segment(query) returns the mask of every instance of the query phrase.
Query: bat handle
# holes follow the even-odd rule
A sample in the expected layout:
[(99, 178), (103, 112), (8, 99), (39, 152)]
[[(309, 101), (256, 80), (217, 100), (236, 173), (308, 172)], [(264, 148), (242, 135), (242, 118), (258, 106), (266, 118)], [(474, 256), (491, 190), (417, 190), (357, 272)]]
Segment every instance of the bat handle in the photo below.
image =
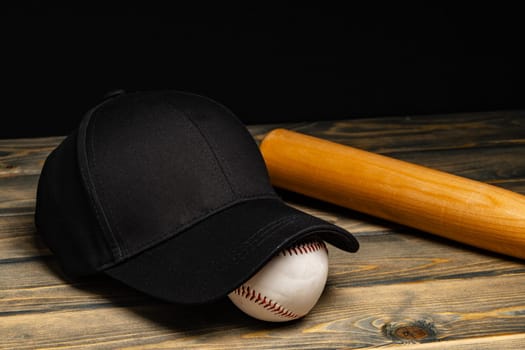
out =
[(488, 250), (524, 259), (525, 255), (525, 196), (495, 186), (414, 164), (284, 129), (275, 129), (266, 136), (260, 146), (273, 185), (365, 213)]

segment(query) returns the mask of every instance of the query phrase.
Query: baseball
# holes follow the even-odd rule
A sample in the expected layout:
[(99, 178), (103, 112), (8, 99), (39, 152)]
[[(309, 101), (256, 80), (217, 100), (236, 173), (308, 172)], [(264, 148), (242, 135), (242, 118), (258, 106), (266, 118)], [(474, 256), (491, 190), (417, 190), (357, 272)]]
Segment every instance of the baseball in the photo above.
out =
[(317, 302), (322, 293), (326, 283), (328, 272), (328, 251), (323, 241), (305, 241), (281, 251), (276, 255), (260, 270), (246, 282), (228, 295), (231, 301), (240, 309), (247, 314), (255, 318), (266, 321), (281, 322), (293, 320), (305, 316)]

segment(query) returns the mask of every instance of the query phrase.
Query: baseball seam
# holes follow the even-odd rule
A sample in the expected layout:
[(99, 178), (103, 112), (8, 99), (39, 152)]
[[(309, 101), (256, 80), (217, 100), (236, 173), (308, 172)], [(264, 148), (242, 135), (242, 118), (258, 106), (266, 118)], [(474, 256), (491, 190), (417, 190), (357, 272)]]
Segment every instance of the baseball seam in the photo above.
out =
[[(295, 319), (301, 316), (296, 313), (292, 312), (276, 302), (258, 292), (250, 286), (244, 284), (233, 291), (234, 293), (255, 303), (274, 314), (280, 317), (294, 319)], [(323, 241), (311, 241), (297, 244), (288, 248), (282, 250), (277, 254), (282, 256), (291, 255), (302, 255), (315, 252), (325, 248), (327, 252), (327, 248)]]
[(299, 255), (306, 254), (318, 251), (323, 249), (327, 250), (326, 246), (323, 241), (312, 241), (310, 242), (306, 242), (298, 244), (282, 250), (277, 254), (284, 256), (288, 255)]
[(276, 315), (280, 317), (294, 319), (299, 317), (299, 315), (285, 308), (281, 305), (258, 292), (252, 288), (246, 285), (242, 285), (242, 286), (236, 289), (234, 293), (251, 301), (259, 305), (265, 309)]

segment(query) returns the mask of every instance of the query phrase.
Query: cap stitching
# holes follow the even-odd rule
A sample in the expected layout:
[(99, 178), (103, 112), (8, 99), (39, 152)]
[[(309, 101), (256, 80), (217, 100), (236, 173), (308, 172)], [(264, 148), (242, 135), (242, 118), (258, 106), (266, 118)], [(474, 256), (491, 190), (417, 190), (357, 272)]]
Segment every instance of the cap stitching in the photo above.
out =
[[(239, 126), (244, 129), (246, 129), (246, 127), (241, 121), (231, 110), (221, 103), (217, 101), (206, 96), (201, 95), (189, 92), (178, 91), (176, 92), (185, 95), (195, 97), (203, 99), (215, 106), (220, 108)], [(225, 173), (225, 177), (227, 177), (227, 180), (231, 187), (232, 191), (236, 194), (238, 193), (232, 184), (229, 180)], [(224, 158), (217, 151), (213, 151), (215, 155), (220, 156), (222, 161), (227, 164)], [(228, 174), (232, 174), (228, 166), (226, 164), (226, 168), (228, 168)], [(196, 124), (192, 119), (191, 121)], [(224, 170), (223, 166), (220, 167)], [(253, 138), (251, 135), (252, 140), (253, 142)], [(257, 148), (256, 143), (255, 146)], [(214, 150), (216, 148), (211, 149)], [(200, 132), (200, 128), (199, 129)]]
[[(148, 248), (153, 245), (158, 244), (165, 240), (165, 239), (174, 237), (179, 234), (181, 234), (186, 230), (202, 221), (203, 221), (212, 215), (220, 212), (234, 205), (251, 200), (260, 199), (275, 199), (275, 196), (256, 196), (252, 197), (245, 197), (240, 199), (236, 199), (232, 201), (227, 203), (221, 207), (210, 210), (202, 214), (196, 216), (196, 218), (190, 221), (186, 224), (181, 226), (173, 231), (170, 231), (162, 235), (158, 238), (150, 241), (142, 245), (137, 246), (138, 250)], [(132, 254), (134, 255), (138, 253)]]
[[(298, 220), (303, 215), (299, 214), (292, 214), (294, 215), (284, 217), (269, 224), (259, 230), (251, 236), (242, 244), (237, 247), (230, 255), (232, 261), (239, 264), (242, 264), (251, 251), (250, 248), (255, 247), (287, 227), (287, 225)], [(294, 232), (293, 236), (288, 240), (283, 242), (282, 246), (286, 246), (292, 240), (305, 238), (305, 234), (311, 233), (314, 234), (318, 234), (321, 232), (330, 233), (328, 232), (334, 233), (338, 231), (326, 225), (314, 224), (303, 229), (298, 232)], [(221, 266), (226, 266), (226, 264), (221, 263), (214, 265), (219, 271)], [(275, 226), (278, 226), (278, 229), (274, 230)], [(272, 234), (267, 233), (273, 230)], [(315, 221), (311, 218), (312, 223)]]
[(213, 155), (216, 161), (216, 165), (223, 175), (227, 184), (228, 184), (231, 192), (234, 196), (238, 195), (235, 190), (229, 178), (226, 173), (226, 172), (222, 163), (226, 161), (222, 157), (220, 160), (216, 151), (211, 145), (209, 141), (205, 136), (203, 132), (196, 122), (192, 118), (189, 113), (177, 110), (170, 102), (170, 106), (182, 114), (195, 128), (208, 147), (208, 148)]
[(231, 116), (233, 120), (235, 120), (237, 124), (245, 128), (245, 126), (241, 121), (233, 112), (233, 111), (221, 103), (209, 97), (201, 95), (194, 93), (182, 91), (174, 90), (167, 90), (169, 91), (173, 91), (184, 95), (196, 97), (204, 99), (221, 108)]
[[(115, 218), (114, 212), (110, 202), (107, 202), (105, 206), (107, 208), (113, 227), (110, 224), (108, 219), (108, 233), (111, 235), (114, 242), (116, 259), (115, 264), (129, 257), (125, 256), (129, 253), (123, 243), (122, 238), (121, 230), (118, 222)], [(234, 192), (233, 187), (220, 162), (216, 154), (201, 130), (195, 122), (186, 113), (176, 110), (179, 112), (193, 125), (201, 137), (205, 142), (216, 161), (215, 167), (219, 169), (223, 175), (227, 184), (234, 197), (236, 193)], [(96, 127), (99, 115), (94, 113), (94, 111), (107, 101), (105, 101), (91, 111), (89, 118), (91, 123), (93, 138), (92, 136), (90, 141), (91, 151), (91, 158), (93, 163), (93, 167), (97, 168), (96, 153), (94, 149), (96, 135)], [(171, 233), (167, 233), (154, 240), (146, 242), (145, 244), (137, 246), (137, 250), (141, 250), (145, 247), (149, 246), (151, 242), (162, 241)], [(98, 175), (93, 172), (95, 180), (97, 181), (101, 196), (105, 197), (106, 193)], [(98, 217), (99, 211), (102, 211), (102, 215), (105, 215), (102, 208), (98, 209), (98, 205), (93, 205)], [(173, 108), (174, 108), (171, 103), (167, 103)], [(97, 196), (96, 192), (93, 190), (94, 195)], [(105, 266), (113, 264), (109, 263)]]
[[(304, 214), (293, 214), (284, 218), (287, 219), (282, 221), (284, 222), (278, 222), (277, 224), (279, 225), (286, 224), (297, 221), (300, 217), (304, 217)], [(255, 246), (260, 244), (268, 238), (266, 234), (262, 234), (258, 233), (256, 239), (250, 241), (249, 245), (251, 246)], [(273, 225), (272, 227), (268, 228), (263, 231), (263, 233), (267, 233), (269, 230), (274, 229)], [(312, 220), (309, 216), (308, 219), (312, 221)], [(284, 227), (280, 228), (283, 229)], [(276, 230), (279, 231), (281, 230)]]
[(300, 215), (298, 214), (294, 214), (292, 215), (283, 217), (277, 220), (275, 220), (264, 226), (258, 230), (248, 238), (231, 253), (231, 259), (235, 262), (239, 261), (243, 261), (249, 253), (249, 247), (256, 246), (260, 244), (266, 238), (268, 238), (266, 234), (268, 232), (274, 230), (275, 227), (282, 227), (273, 232), (279, 232), (283, 228), (282, 225), (284, 225), (297, 220)]
[(237, 198), (229, 202), (218, 208), (213, 209), (199, 215), (194, 219), (181, 226), (169, 231), (154, 239), (143, 244), (137, 246), (137, 249), (132, 254), (117, 261), (105, 264), (100, 267), (100, 270), (112, 267), (143, 252), (143, 251), (151, 248), (159, 244), (168, 239), (170, 239), (182, 234), (187, 230), (212, 216), (237, 204), (253, 200), (262, 199), (271, 199), (275, 200), (279, 198), (275, 195), (256, 195), (258, 196)]
[[(106, 215), (103, 210), (102, 205), (99, 200), (89, 167), (88, 160), (89, 155), (86, 148), (88, 143), (87, 138), (87, 130), (92, 117), (95, 111), (110, 100), (106, 100), (89, 111), (84, 118), (79, 129), (79, 133), (77, 142), (78, 148), (78, 157), (82, 157), (78, 163), (81, 169), (81, 177), (88, 193), (88, 197), (91, 207), (94, 211), (103, 234), (104, 239), (108, 245), (112, 254), (113, 259), (116, 260), (122, 256), (122, 253), (119, 245), (113, 234)], [(104, 266), (115, 262), (114, 261), (101, 265)], [(83, 160), (85, 156), (85, 165)]]
[[(268, 224), (259, 229), (235, 249), (234, 249), (230, 255), (230, 259), (234, 262), (238, 263), (242, 263), (251, 252), (250, 248), (258, 245), (262, 242), (269, 238), (274, 234), (276, 234), (285, 228), (287, 224), (297, 221), (302, 215), (300, 214), (292, 214), (292, 215), (283, 217)], [(220, 266), (226, 266), (226, 264), (216, 264), (215, 266), (220, 268)], [(271, 231), (273, 231), (271, 235), (266, 234)], [(275, 230), (275, 227), (279, 227), (279, 228)], [(283, 242), (284, 246), (287, 242)], [(281, 247), (277, 247), (278, 249)]]
[[(170, 231), (152, 240), (137, 246), (131, 256), (138, 254), (145, 249), (161, 242), (170, 236), (174, 236), (184, 230), (207, 217), (215, 212), (218, 212), (236, 203), (252, 199), (277, 198), (277, 195), (256, 195), (258, 196), (237, 198), (218, 208), (199, 214), (196, 218), (185, 225), (178, 228), (174, 231)], [(130, 257), (128, 252), (122, 242), (121, 234), (121, 230), (118, 223), (114, 218), (114, 212), (109, 202), (105, 205), (111, 218), (111, 223), (113, 227), (108, 223), (108, 233), (116, 244), (110, 245), (116, 248), (113, 250), (115, 261), (104, 264), (98, 269), (103, 269), (116, 264)], [(229, 178), (226, 174), (225, 170), (221, 165), (221, 161), (225, 162), (224, 158), (219, 159), (219, 155), (215, 152), (213, 148), (198, 125), (187, 113), (177, 110), (193, 125), (208, 147), (215, 159), (215, 166), (221, 171), (232, 194), (236, 195)], [(90, 139), (91, 159), (93, 163), (93, 167), (96, 168), (97, 164), (95, 148), (96, 128), (99, 115), (93, 112), (107, 101), (105, 101), (90, 112), (88, 118), (91, 125), (93, 135)], [(103, 208), (96, 205), (95, 201), (90, 197), (91, 204), (100, 223), (101, 221), (101, 215), (104, 216)], [(104, 197), (106, 193), (98, 175), (93, 171), (93, 176), (98, 184), (97, 188), (100, 192), (100, 195)], [(98, 197), (94, 189), (92, 191), (94, 197)], [(167, 104), (174, 108), (170, 103)]]
[(184, 113), (186, 115), (199, 131), (215, 156), (224, 175), (227, 181), (230, 186), (231, 190), (234, 195), (238, 195), (239, 194), (234, 185), (232, 181), (230, 181), (230, 177), (232, 173), (227, 160), (223, 157), (220, 151), (220, 147), (217, 147), (215, 142), (211, 139), (205, 137), (204, 132), (201, 128), (195, 121), (193, 118), (193, 114), (190, 110)]
[[(118, 258), (120, 259), (124, 254), (123, 250), (124, 246), (122, 243), (121, 232), (118, 224), (118, 220), (115, 220), (115, 217), (110, 201), (106, 201), (106, 207), (108, 210), (110, 218), (115, 230), (117, 235), (112, 232), (111, 225), (109, 228), (114, 240), (117, 242), (116, 247), (118, 250)], [(97, 137), (96, 130), (96, 126), (98, 119), (98, 114), (92, 116), (92, 130), (93, 136), (90, 143), (93, 164), (93, 168), (96, 169), (97, 167), (95, 147), (95, 138)], [(103, 185), (97, 173), (94, 171), (94, 176), (96, 180), (99, 185), (100, 193), (103, 198), (107, 198), (105, 190)]]

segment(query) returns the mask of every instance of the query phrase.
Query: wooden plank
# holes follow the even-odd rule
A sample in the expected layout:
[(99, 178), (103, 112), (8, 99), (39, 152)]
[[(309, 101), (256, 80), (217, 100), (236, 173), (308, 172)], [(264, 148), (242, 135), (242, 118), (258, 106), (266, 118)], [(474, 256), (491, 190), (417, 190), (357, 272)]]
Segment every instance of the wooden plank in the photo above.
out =
[[(454, 350), (514, 350), (523, 349), (525, 342), (525, 334), (517, 334), (515, 335), (509, 335), (468, 339), (454, 341), (440, 342), (412, 345), (407, 349), (412, 350), (432, 350), (436, 349), (439, 350), (443, 349)], [(405, 344), (398, 346), (401, 348), (408, 348)]]
[[(357, 254), (349, 254), (329, 246), (330, 252), (328, 285), (335, 288), (409, 283), (433, 280), (464, 279), (515, 274), (525, 274), (525, 265), (520, 261), (496, 255), (446, 241), (421, 236), (414, 234), (371, 234), (363, 236), (358, 235), (362, 248)], [(74, 297), (70, 289), (81, 287), (96, 291), (101, 297), (115, 289), (126, 299), (137, 294), (132, 289), (124, 288), (113, 280), (101, 277), (92, 277), (72, 281), (65, 279), (57, 263), (44, 246), (32, 237), (27, 237), (26, 241), (20, 240), (0, 240), (0, 250), (6, 254), (0, 260), (0, 275), (5, 276), (0, 282), (0, 291), (5, 295), (8, 290), (14, 301), (19, 293), (23, 295), (15, 304), (2, 304), (3, 312), (24, 312), (47, 311), (58, 306), (44, 303), (34, 306), (34, 299), (46, 299), (42, 295), (46, 290), (37, 288), (56, 288), (57, 295), (68, 295), (65, 308), (70, 307), (69, 300)], [(25, 299), (26, 289), (33, 290), (32, 299)], [(78, 298), (82, 298), (82, 292), (77, 291)]]
[(2, 256), (0, 256), (0, 263), (9, 263), (18, 260), (25, 260), (37, 257), (47, 256), (51, 254), (41, 239), (38, 235), (25, 235), (21, 236), (0, 238), (0, 251), (2, 252)]
[(33, 235), (35, 232), (34, 221), (34, 217), (33, 213), (28, 213), (24, 214), (7, 216), (0, 216), (0, 238), (15, 237), (27, 235)]
[(11, 176), (0, 178), (0, 217), (5, 216), (14, 215), (31, 214), (34, 210), (36, 199), (36, 193), (39, 175), (26, 175), (24, 176)]
[(65, 137), (48, 137), (44, 138), (16, 139), (8, 139), (0, 140), (0, 177), (16, 175), (32, 175), (39, 174), (44, 161), (47, 156), (61, 141)]
[[(56, 260), (52, 255), (13, 260), (7, 262), (5, 258), (0, 264), (0, 291), (2, 295), (8, 290), (13, 290), (29, 288), (35, 288), (65, 284), (70, 288), (75, 288), (74, 281), (71, 281), (64, 277), (60, 269)], [(0, 309), (4, 312), (14, 311), (9, 309), (6, 305), (0, 302)], [(95, 283), (88, 279), (88, 283)]]
[[(447, 280), (365, 287), (331, 287), (326, 290), (318, 304), (308, 316), (297, 322), (282, 324), (269, 324), (253, 320), (244, 315), (225, 300), (215, 304), (195, 307), (184, 307), (156, 302), (121, 307), (108, 296), (108, 303), (84, 306), (74, 311), (51, 311), (39, 313), (17, 313), (0, 317), (0, 325), (3, 335), (0, 340), (0, 347), (33, 348), (82, 347), (91, 348), (185, 348), (275, 349), (283, 347), (295, 349), (334, 348), (366, 348), (414, 342), (425, 343), (439, 341), (444, 348), (447, 341), (521, 333), (525, 328), (525, 302), (522, 297), (525, 281), (524, 274), (493, 277), (455, 280)], [(45, 302), (52, 303), (56, 300), (66, 300), (67, 295), (48, 290)], [(89, 292), (84, 296), (89, 300)]]
[(525, 273), (525, 266), (522, 261), (495, 254), (427, 235), (421, 232), (412, 234), (400, 234), (357, 236), (362, 246), (357, 254), (348, 254), (335, 249), (330, 250), (330, 278), (328, 283), (337, 286), (361, 286), (419, 282), (423, 281), (494, 276)]
[(525, 111), (498, 111), (494, 112), (470, 113), (423, 116), (402, 116), (315, 122), (292, 125), (281, 125), (255, 126), (251, 129), (259, 142), (267, 132), (276, 127), (283, 127), (351, 146), (385, 154), (400, 152), (446, 149), (461, 149), (475, 147), (490, 147), (525, 143)]
[[(7, 269), (2, 268), (2, 271), (9, 271), (9, 265), (20, 271), (19, 265), (32, 266), (36, 270), (48, 276), (37, 276), (34, 272), (30, 274), (23, 270), (24, 281), (17, 281), (17, 285), (26, 284), (22, 287), (3, 282), (0, 288), (2, 295), (2, 303), (0, 309), (0, 316), (6, 316), (20, 314), (37, 314), (58, 311), (70, 312), (78, 310), (108, 307), (130, 305), (148, 305), (155, 301), (147, 296), (103, 275), (81, 279), (74, 281), (63, 276), (55, 263), (41, 260), (39, 266), (33, 262), (25, 262), (14, 264), (9, 264)], [(29, 280), (28, 275), (36, 276), (34, 284)]]

